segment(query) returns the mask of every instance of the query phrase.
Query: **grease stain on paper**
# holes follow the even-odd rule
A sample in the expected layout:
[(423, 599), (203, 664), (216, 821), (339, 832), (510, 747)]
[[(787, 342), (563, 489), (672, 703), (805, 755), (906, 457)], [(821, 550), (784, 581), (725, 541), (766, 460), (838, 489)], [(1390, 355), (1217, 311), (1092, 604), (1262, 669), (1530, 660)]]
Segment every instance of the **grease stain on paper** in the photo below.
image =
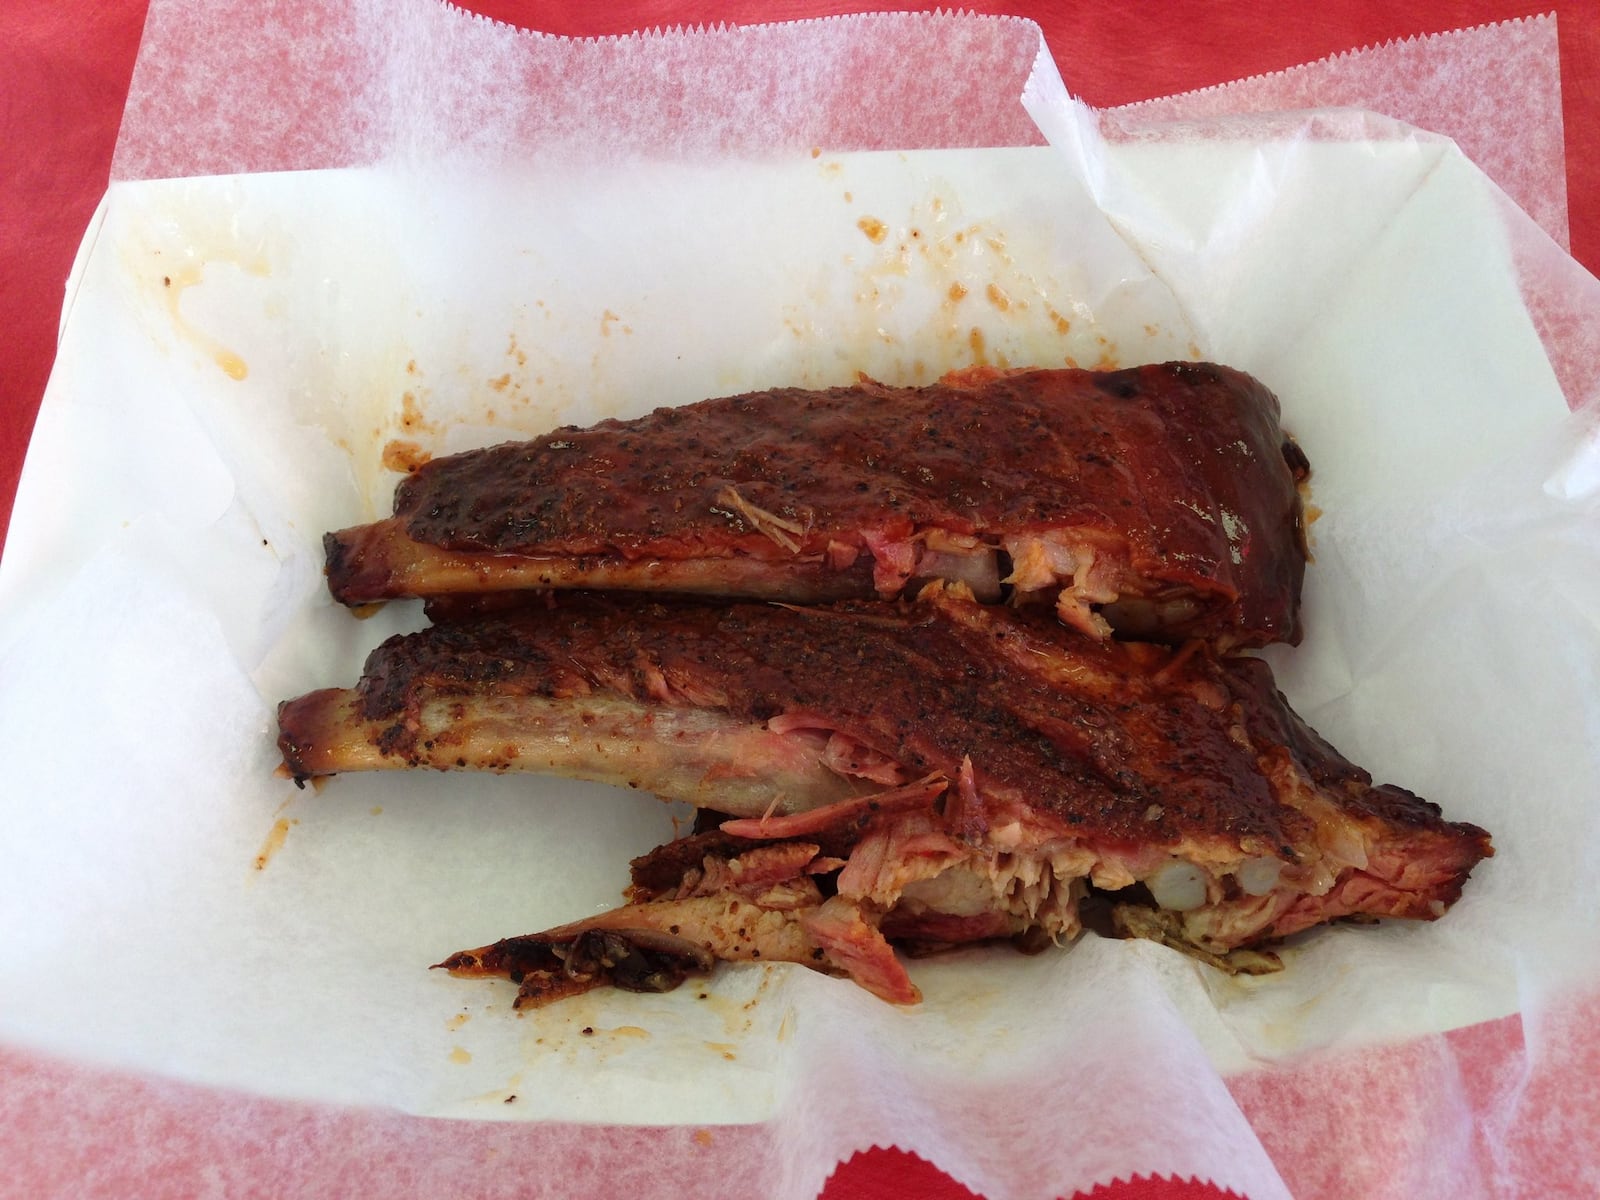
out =
[[(723, 964), (735, 994), (715, 992), (712, 979), (691, 981), (671, 993), (650, 997), (601, 991), (568, 997), (545, 1007), (518, 1011), (517, 1016), (529, 1024), (520, 1042), (524, 1063), (535, 1068), (554, 1059), (567, 1068), (587, 1069), (635, 1052), (690, 1052), (727, 1063), (748, 1059), (752, 1047), (758, 1059), (775, 1045), (790, 1041), (798, 1025), (798, 1015), (792, 1008), (772, 1009), (770, 997), (774, 984), (787, 978), (784, 969), (765, 964)], [(668, 1026), (663, 1033), (654, 1027), (663, 1021)]]
[(856, 225), (871, 243), (881, 244), (887, 235), (888, 228), (883, 221), (871, 216), (864, 216), (856, 221)]
[(520, 1094), (524, 1091), (524, 1074), (521, 1070), (511, 1074), (503, 1084), (483, 1092), (467, 1097), (469, 1102), (480, 1105), (514, 1105), (518, 1102)]
[(381, 455), (381, 462), (386, 470), (404, 474), (414, 473), (432, 459), (433, 455), (416, 441), (401, 439), (392, 439), (384, 445)]
[(272, 320), (282, 316), (282, 298), (249, 283), (275, 275), (274, 263), (289, 257), (286, 238), (276, 219), (240, 219), (240, 191), (224, 185), (224, 204), (194, 201), (185, 190), (168, 194), (158, 209), (141, 213), (123, 243), (129, 275), (150, 289), (140, 297), (150, 304), (144, 315), (151, 334), (197, 352), (229, 379), (243, 382), (251, 368), (229, 335), (242, 330), (241, 322), (255, 323), (263, 314)]
[(254, 861), (254, 870), (263, 871), (285, 843), (292, 826), (299, 824), (299, 820), (295, 818), (279, 817), (272, 827)]
[[(959, 196), (946, 181), (934, 181), (926, 193), (899, 212), (888, 213), (856, 184), (841, 194), (847, 205), (861, 199), (871, 215), (842, 214), (850, 229), (869, 246), (847, 251), (806, 290), (804, 302), (785, 307), (784, 326), (794, 339), (817, 347), (803, 358), (828, 356), (887, 384), (928, 384), (951, 371), (969, 367), (1088, 366), (1104, 369), (1118, 364), (1119, 348), (1100, 330), (1094, 311), (1047, 271), (1034, 265), (1047, 259), (1044, 247), (1018, 246), (1012, 234), (987, 216), (967, 216)], [(835, 381), (826, 365), (820, 371), (802, 370), (800, 382), (808, 386)]]
[[(534, 436), (555, 426), (574, 397), (560, 384), (547, 386), (544, 372), (535, 365), (526, 346), (528, 327), (525, 318), (554, 319), (550, 306), (542, 299), (519, 307), (498, 359), (463, 360), (440, 372), (422, 368), (415, 353), (406, 359), (403, 372), (375, 382), (374, 391), (390, 398), (381, 402), (370, 431), (370, 452), (348, 442), (340, 442), (363, 481), (377, 467), (390, 475), (413, 473), (439, 455), (465, 448), (448, 444), (452, 434), (466, 426), (505, 427), (508, 436)], [(597, 327), (602, 338), (633, 334), (633, 326), (611, 308), (602, 309)], [(602, 368), (598, 350), (593, 356), (596, 373)], [(484, 433), (483, 442), (496, 440)]]
[[(184, 340), (207, 356), (230, 378), (240, 382), (248, 376), (248, 366), (241, 356), (198, 328), (183, 315), (181, 301), (184, 292), (204, 282), (204, 262), (194, 262), (162, 274), (162, 286), (165, 293), (167, 310), (174, 331)], [(270, 269), (263, 259), (232, 264), (249, 274), (263, 276), (270, 274)]]

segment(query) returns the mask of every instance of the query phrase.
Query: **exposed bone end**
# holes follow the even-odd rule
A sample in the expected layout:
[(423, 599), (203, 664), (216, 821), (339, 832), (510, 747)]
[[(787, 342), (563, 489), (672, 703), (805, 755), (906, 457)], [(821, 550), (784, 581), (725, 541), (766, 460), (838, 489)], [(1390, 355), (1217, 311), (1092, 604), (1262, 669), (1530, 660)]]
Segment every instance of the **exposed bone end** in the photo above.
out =
[(308, 779), (344, 771), (377, 769), (386, 765), (377, 730), (359, 714), (357, 693), (349, 689), (328, 688), (315, 691), (280, 704), (278, 710), (279, 729), (278, 746), (289, 774), (301, 785)]
[(1194, 863), (1183, 860), (1176, 860), (1165, 865), (1145, 881), (1158, 906), (1164, 909), (1185, 913), (1202, 907), (1208, 899), (1208, 874)]

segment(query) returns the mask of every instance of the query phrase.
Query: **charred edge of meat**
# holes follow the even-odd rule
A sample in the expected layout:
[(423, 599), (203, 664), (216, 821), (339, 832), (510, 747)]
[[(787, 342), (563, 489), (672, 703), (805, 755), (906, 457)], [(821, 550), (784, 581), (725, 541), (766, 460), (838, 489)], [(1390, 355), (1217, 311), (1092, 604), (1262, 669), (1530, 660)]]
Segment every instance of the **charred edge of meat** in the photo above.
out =
[(424, 616), (433, 624), (462, 623), (520, 613), (527, 610), (552, 610), (559, 601), (555, 589), (531, 589), (470, 593), (448, 593), (425, 597), (423, 603)]
[(630, 865), (631, 882), (625, 894), (631, 902), (642, 902), (671, 893), (679, 886), (688, 872), (701, 866), (706, 857), (731, 858), (750, 845), (749, 841), (726, 834), (714, 827), (701, 830), (700, 825), (708, 810), (700, 810), (697, 814), (695, 830), (689, 835), (677, 838), (631, 860)]
[(1311, 466), (1308, 456), (1292, 437), (1285, 436), (1281, 446), (1282, 455), (1297, 485), (1309, 481), (1311, 474)]
[(667, 992), (675, 989), (691, 974), (709, 974), (716, 960), (705, 948), (693, 942), (649, 929), (633, 930), (590, 929), (565, 942), (533, 936), (504, 939), (485, 951), (465, 951), (452, 955), (433, 967), (469, 977), (503, 974), (520, 987), (515, 1008), (536, 1005), (606, 985), (631, 992)]

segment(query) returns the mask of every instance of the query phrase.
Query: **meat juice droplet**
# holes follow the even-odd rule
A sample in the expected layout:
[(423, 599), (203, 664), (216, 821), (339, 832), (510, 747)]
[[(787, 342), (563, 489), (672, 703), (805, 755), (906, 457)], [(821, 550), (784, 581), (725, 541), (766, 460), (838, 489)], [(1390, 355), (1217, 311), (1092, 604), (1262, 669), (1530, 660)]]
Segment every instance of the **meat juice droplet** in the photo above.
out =
[(866, 237), (875, 244), (884, 242), (887, 233), (887, 227), (884, 222), (874, 217), (864, 216), (857, 221), (857, 226)]
[(279, 818), (274, 824), (255, 860), (255, 870), (264, 870), (272, 858), (284, 844), (292, 824), (297, 823), (293, 818)]
[(407, 391), (402, 394), (402, 409), (400, 421), (401, 428), (408, 432), (434, 432), (432, 426), (426, 421), (415, 392)]
[(426, 451), (416, 442), (402, 439), (392, 439), (384, 445), (381, 455), (382, 465), (388, 470), (406, 473), (414, 472), (431, 460), (431, 454)]

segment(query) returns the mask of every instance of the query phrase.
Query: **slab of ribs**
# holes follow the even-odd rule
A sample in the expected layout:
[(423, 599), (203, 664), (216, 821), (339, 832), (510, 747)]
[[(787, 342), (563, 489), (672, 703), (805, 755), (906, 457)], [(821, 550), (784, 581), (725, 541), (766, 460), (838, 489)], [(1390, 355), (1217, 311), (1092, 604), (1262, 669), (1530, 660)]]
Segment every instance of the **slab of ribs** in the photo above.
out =
[(348, 771), (425, 768), (548, 773), (639, 788), (698, 808), (697, 830), (634, 860), (625, 904), (599, 916), (451, 955), (440, 965), (459, 975), (511, 978), (525, 1007), (602, 986), (662, 991), (724, 959), (798, 963), (847, 977), (890, 1002), (920, 999), (899, 955), (1004, 939), (1030, 952), (1092, 931), (1156, 940), (1228, 972), (1277, 970), (1273, 945), (1315, 924), (1442, 916), (1491, 847), (1488, 834), (1348, 762), (1292, 713), (1252, 646), (1296, 640), (1305, 548), (1300, 492), (1308, 461), (1280, 429), (1277, 399), (1248, 375), (1206, 364), (1167, 364), (1120, 371), (970, 371), (931, 387), (780, 390), (717, 400), (432, 461), (400, 484), (393, 518), (327, 536), (329, 586), (346, 604), (421, 595), (435, 623), (377, 647), (355, 687), (318, 690), (280, 705), (280, 751), (296, 781)]
[(973, 370), (921, 389), (868, 384), (822, 391), (783, 389), (709, 401), (431, 461), (399, 484), (393, 518), (327, 535), (328, 581), (335, 597), (348, 605), (396, 598), (573, 587), (665, 591), (813, 603), (865, 597), (892, 599), (926, 578), (962, 579), (981, 601), (1035, 596), (1055, 599), (1062, 619), (1094, 636), (1201, 637), (1251, 645), (1298, 640), (1298, 604), (1305, 559), (1298, 484), (1308, 468), (1297, 446), (1279, 431), (1276, 398), (1250, 377), (1221, 367), (1171, 363), (1118, 372)]

